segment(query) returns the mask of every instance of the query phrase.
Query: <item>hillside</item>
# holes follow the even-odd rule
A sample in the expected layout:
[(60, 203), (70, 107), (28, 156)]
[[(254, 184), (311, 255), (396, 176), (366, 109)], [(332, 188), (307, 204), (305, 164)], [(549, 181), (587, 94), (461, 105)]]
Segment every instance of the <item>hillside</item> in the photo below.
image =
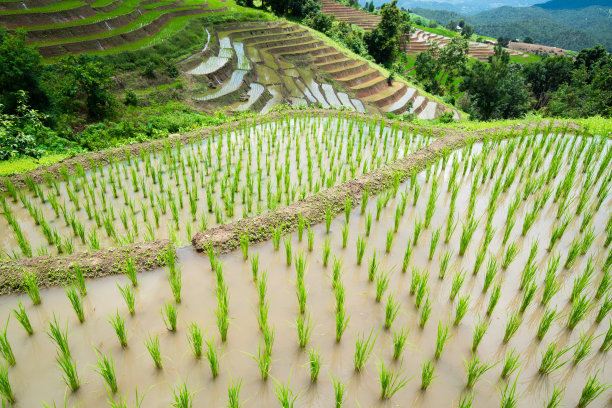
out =
[(472, 15), (465, 15), (450, 11), (431, 10), (415, 7), (414, 12), (427, 18), (434, 19), (444, 26), (451, 20), (457, 21), (463, 19), (474, 27), (475, 31), (480, 34), (495, 37), (503, 36), (522, 39), (529, 36), (537, 43), (552, 46), (578, 51), (584, 48), (600, 44), (604, 45), (608, 50), (612, 50), (612, 18), (607, 8), (600, 6), (591, 6), (586, 8), (576, 9), (552, 9), (537, 7), (502, 7)]

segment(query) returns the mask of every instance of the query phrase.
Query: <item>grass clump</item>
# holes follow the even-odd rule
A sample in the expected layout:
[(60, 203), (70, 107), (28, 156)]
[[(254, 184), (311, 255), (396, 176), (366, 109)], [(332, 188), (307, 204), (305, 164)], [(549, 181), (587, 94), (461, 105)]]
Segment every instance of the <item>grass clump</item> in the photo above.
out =
[(384, 362), (382, 359), (378, 367), (379, 377), (381, 388), (381, 399), (385, 400), (391, 398), (393, 395), (406, 386), (409, 380), (402, 376), (403, 371), (398, 373), (392, 371), (386, 367)]
[(372, 352), (377, 339), (379, 333), (377, 332), (375, 336), (372, 339), (373, 333), (373, 329), (372, 329), (367, 339), (365, 338), (365, 334), (359, 334), (356, 340), (354, 359), (354, 363), (355, 371), (361, 371), (361, 370), (368, 360)]
[(13, 314), (18, 321), (26, 331), (29, 335), (33, 335), (34, 331), (31, 325), (29, 318), (21, 301), (19, 299), (18, 308), (13, 310)]

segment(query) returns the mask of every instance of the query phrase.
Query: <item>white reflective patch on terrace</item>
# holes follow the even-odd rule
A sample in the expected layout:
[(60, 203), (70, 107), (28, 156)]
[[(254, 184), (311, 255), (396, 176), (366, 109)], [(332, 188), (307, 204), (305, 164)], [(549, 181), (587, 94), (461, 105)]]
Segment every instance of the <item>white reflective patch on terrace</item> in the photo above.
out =
[(239, 89), (243, 81), (247, 71), (241, 70), (237, 70), (232, 73), (230, 80), (226, 82), (214, 93), (207, 95), (199, 97), (194, 98), (194, 100), (199, 101), (206, 101), (219, 98), (226, 95)]

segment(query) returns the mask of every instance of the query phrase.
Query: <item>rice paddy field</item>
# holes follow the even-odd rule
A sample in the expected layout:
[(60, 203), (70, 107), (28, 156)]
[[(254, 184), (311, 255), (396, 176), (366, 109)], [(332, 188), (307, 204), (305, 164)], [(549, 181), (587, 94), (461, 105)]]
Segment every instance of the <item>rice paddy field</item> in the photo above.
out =
[[(89, 235), (97, 236), (100, 249), (150, 239), (170, 238), (160, 256), (165, 266), (140, 274), (131, 259), (117, 266), (119, 274), (93, 280), (83, 276), (84, 265), (71, 264), (73, 281), (63, 287), (41, 288), (33, 272), (22, 274), (22, 292), (0, 296), (0, 320), (7, 323), (0, 335), (0, 391), (5, 401), (19, 407), (47, 406), (176, 407), (202, 406), (361, 407), (394, 406), (439, 407), (609, 407), (612, 372), (608, 362), (612, 339), (611, 215), (612, 147), (607, 136), (549, 126), (444, 135), (359, 116), (322, 116), (305, 113), (246, 122), (179, 144), (170, 141), (160, 149), (118, 158), (109, 165), (90, 165), (91, 170), (61, 171), (59, 179), (6, 188), (3, 198), (3, 249), (18, 262), (40, 253), (66, 257), (66, 249), (94, 251)], [(277, 220), (262, 240), (240, 226), (262, 219)], [(231, 231), (239, 237), (235, 251), (222, 250), (210, 237)], [(352, 192), (340, 206), (329, 198), (343, 191)], [(61, 238), (50, 243), (44, 231), (44, 223)], [(319, 218), (309, 216), (317, 205), (324, 208)], [(280, 222), (296, 211), (293, 226)], [(84, 240), (73, 223), (86, 229)]]

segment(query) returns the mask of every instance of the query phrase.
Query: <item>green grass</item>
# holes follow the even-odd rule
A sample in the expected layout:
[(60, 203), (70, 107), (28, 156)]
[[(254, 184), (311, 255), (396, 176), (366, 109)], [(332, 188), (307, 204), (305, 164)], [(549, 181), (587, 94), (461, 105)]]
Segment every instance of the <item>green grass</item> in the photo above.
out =
[(68, 154), (52, 153), (54, 154), (49, 154), (42, 157), (37, 161), (35, 159), (27, 157), (13, 159), (6, 161), (0, 161), (0, 176), (3, 176), (23, 173), (37, 168), (51, 165), (65, 159), (70, 156)]
[(69, 0), (41, 7), (3, 11), (0, 11), (0, 15), (15, 15), (20, 14), (43, 13), (47, 13), (73, 9), (85, 5), (84, 1), (73, 0)]

